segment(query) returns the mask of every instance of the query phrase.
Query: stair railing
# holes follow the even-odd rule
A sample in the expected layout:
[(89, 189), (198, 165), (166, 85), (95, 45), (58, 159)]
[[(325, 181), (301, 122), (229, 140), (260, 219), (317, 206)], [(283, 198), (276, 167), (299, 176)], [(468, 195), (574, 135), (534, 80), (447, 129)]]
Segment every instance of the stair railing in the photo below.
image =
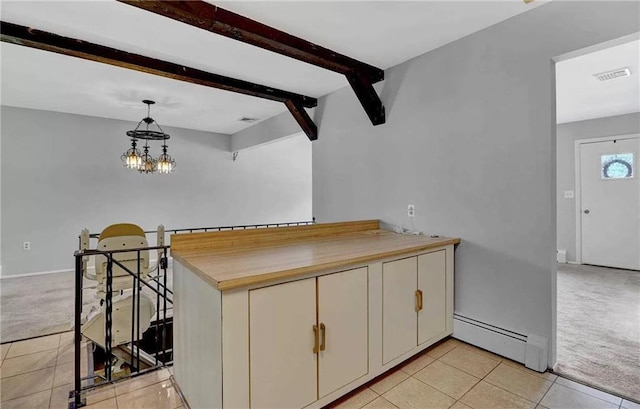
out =
[[(173, 292), (168, 288), (167, 275), (170, 245), (164, 245), (164, 233), (179, 234), (187, 233), (301, 226), (315, 224), (315, 217), (312, 221), (191, 228), (165, 230), (163, 226), (159, 226), (158, 230), (146, 231), (145, 234), (158, 233), (158, 245), (118, 250), (103, 251), (90, 249), (90, 240), (99, 238), (99, 234), (91, 234), (85, 228), (79, 236), (79, 250), (74, 253), (75, 261), (74, 368), (74, 389), (71, 393), (73, 407), (77, 408), (85, 406), (84, 393), (89, 389), (127, 377), (134, 377), (166, 366), (172, 363), (172, 350), (167, 349), (167, 345), (173, 346), (173, 333), (168, 334), (168, 324), (172, 324), (172, 318), (167, 318), (167, 311), (173, 303)], [(84, 277), (87, 271), (89, 257), (106, 257), (105, 295), (104, 304), (104, 375), (93, 374), (93, 368), (88, 376), (82, 377), (82, 361), (81, 356)], [(129, 275), (132, 279), (131, 336), (129, 360), (129, 368), (134, 371), (125, 376), (114, 379), (112, 373), (113, 335), (113, 273), (114, 265)], [(142, 350), (140, 328), (140, 294), (146, 288), (156, 295), (155, 328), (155, 341), (153, 363), (149, 364), (148, 354)], [(158, 251), (156, 275), (147, 280), (141, 278), (140, 252), (152, 250)], [(137, 267), (135, 272), (116, 259), (116, 254), (137, 252)], [(141, 370), (143, 361), (149, 366)], [(141, 355), (145, 355), (148, 359), (141, 359)]]

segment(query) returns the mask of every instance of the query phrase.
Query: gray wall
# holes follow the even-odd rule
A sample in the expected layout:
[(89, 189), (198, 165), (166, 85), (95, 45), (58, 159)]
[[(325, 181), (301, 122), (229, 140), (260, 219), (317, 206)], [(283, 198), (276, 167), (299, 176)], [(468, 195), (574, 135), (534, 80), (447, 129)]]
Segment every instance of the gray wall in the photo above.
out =
[[(1, 155), (2, 276), (73, 268), (73, 252), (77, 247), (77, 236), (84, 226), (97, 233), (109, 224), (121, 222), (133, 222), (148, 230), (155, 229), (159, 223), (171, 228), (292, 221), (311, 219), (311, 144), (303, 134), (240, 153), (236, 161), (232, 161), (229, 136), (181, 129), (166, 129), (171, 136), (169, 150), (178, 163), (175, 173), (170, 175), (142, 175), (123, 167), (119, 156), (131, 145), (124, 133), (136, 125), (131, 122), (2, 106)], [(31, 241), (32, 251), (22, 251), (23, 241)], [(152, 148), (153, 154), (159, 154), (159, 146), (157, 142)]]
[(250, 148), (274, 141), (274, 140), (294, 134), (300, 133), (301, 129), (289, 111), (282, 113), (236, 133), (231, 136), (231, 146), (230, 150), (234, 152)]
[(1, 209), (2, 203), (2, 191), (1, 187), (2, 175), (2, 134), (1, 130), (2, 118), (2, 112), (0, 109), (0, 278), (2, 275), (2, 233), (1, 235), (2, 227), (2, 213)]
[(389, 223), (411, 227), (406, 215), (408, 203), (416, 204), (415, 228), (431, 234), (461, 237), (462, 241), (456, 252), (455, 307), (457, 313), (524, 334), (533, 333), (551, 338), (553, 330), (556, 235), (555, 110), (553, 57), (640, 30), (640, 4), (636, 2), (566, 2), (554, 1), (387, 70), (387, 81), (382, 93), (388, 116), (386, 125), (372, 127), (351, 89), (342, 89), (322, 99), (320, 107), (319, 138), (313, 145), (313, 210), (320, 222), (354, 219), (380, 218)]
[(567, 250), (567, 261), (576, 261), (576, 226), (575, 199), (564, 199), (564, 191), (569, 190), (575, 191), (575, 140), (586, 139), (619, 135), (640, 133), (640, 113), (633, 113), (624, 115), (560, 124), (557, 127), (557, 248)]

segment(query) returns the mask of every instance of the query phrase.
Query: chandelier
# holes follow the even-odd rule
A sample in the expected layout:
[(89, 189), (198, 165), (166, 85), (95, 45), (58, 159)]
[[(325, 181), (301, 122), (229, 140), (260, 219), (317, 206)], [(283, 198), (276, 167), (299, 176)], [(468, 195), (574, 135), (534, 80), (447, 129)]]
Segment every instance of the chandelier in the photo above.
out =
[[(167, 152), (168, 147), (167, 142), (171, 135), (165, 133), (156, 121), (150, 117), (150, 106), (156, 102), (149, 100), (143, 100), (142, 102), (147, 105), (148, 111), (147, 116), (140, 121), (134, 130), (127, 131), (126, 133), (131, 139), (131, 148), (121, 155), (121, 159), (125, 167), (132, 169), (137, 170), (141, 173), (162, 173), (166, 174), (171, 173), (176, 166), (176, 162)], [(163, 142), (162, 147), (162, 152), (157, 159), (152, 157), (149, 153), (148, 140), (159, 140)], [(145, 140), (145, 144), (142, 152), (138, 149), (137, 144), (139, 139)], [(155, 131), (148, 128), (154, 123), (158, 130)], [(141, 129), (143, 123), (146, 125)]]

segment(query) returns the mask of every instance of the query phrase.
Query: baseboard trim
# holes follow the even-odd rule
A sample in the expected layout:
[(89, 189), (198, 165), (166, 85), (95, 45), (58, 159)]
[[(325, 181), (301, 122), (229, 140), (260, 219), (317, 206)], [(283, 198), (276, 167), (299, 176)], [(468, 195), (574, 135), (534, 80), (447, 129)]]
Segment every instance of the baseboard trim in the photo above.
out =
[[(53, 274), (66, 273), (70, 273), (76, 271), (73, 269), (67, 269), (53, 270), (38, 272), (29, 273), (13, 275), (8, 275), (6, 276), (1, 274), (1, 266), (0, 268), (0, 279), (6, 279), (22, 277), (27, 277), (44, 275)], [(173, 263), (173, 258), (168, 256), (168, 267), (172, 269)], [(152, 265), (156, 263), (156, 259), (151, 259), (150, 264)], [(91, 266), (87, 269), (90, 271), (94, 271), (94, 267)]]
[(51, 274), (66, 273), (72, 272), (75, 270), (71, 269), (63, 269), (59, 270), (54, 270), (38, 272), (21, 274), (2, 276), (1, 275), (0, 279), (7, 279), (23, 277), (27, 277), (45, 275)]
[(527, 336), (470, 318), (458, 314), (454, 314), (454, 330), (453, 337), (460, 340), (495, 353), (520, 363), (525, 363), (525, 356)]

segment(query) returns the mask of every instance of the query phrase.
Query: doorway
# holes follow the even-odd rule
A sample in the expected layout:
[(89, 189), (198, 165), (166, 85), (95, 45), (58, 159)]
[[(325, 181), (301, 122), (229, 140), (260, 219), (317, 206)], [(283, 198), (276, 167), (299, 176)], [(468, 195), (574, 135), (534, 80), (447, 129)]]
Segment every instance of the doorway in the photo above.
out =
[[(558, 260), (556, 287), (556, 371), (561, 375), (635, 401), (640, 401), (640, 359), (637, 354), (640, 349), (640, 270), (640, 144), (640, 33), (572, 53), (555, 59), (557, 124), (556, 129), (557, 240)], [(603, 75), (608, 72), (618, 72), (618, 77)]]
[(576, 141), (576, 213), (577, 263), (633, 270), (640, 270), (640, 179), (637, 174), (637, 162), (640, 152), (640, 135), (625, 135), (611, 137)]

